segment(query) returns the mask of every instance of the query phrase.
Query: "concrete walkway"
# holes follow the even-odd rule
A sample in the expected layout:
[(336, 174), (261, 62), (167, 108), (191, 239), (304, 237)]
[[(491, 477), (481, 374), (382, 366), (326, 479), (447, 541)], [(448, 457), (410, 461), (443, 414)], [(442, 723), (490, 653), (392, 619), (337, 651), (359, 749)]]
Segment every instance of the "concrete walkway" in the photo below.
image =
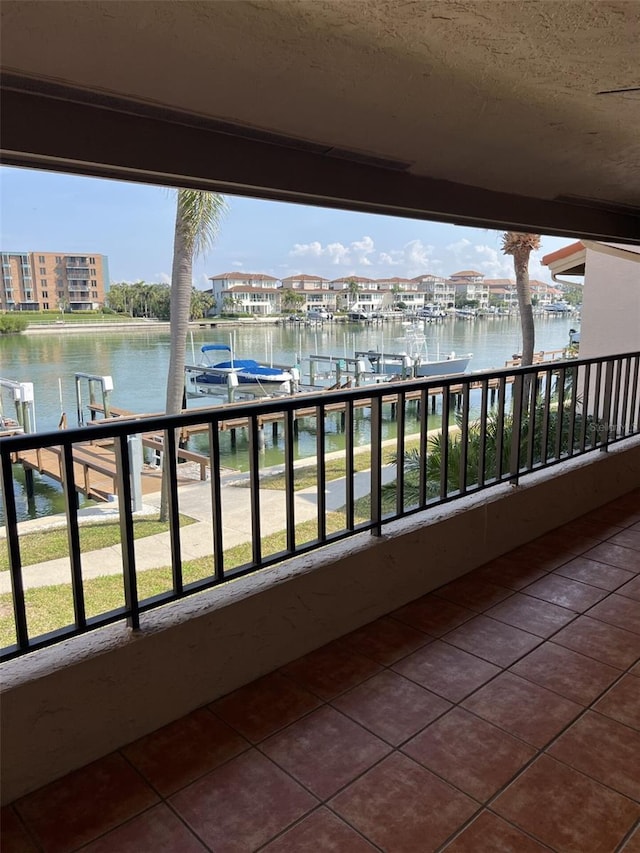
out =
[[(195, 523), (180, 529), (182, 556), (185, 561), (212, 555), (213, 550), (210, 482), (195, 481), (179, 488), (179, 508), (181, 513), (195, 519)], [(222, 487), (223, 544), (226, 549), (251, 541), (251, 520), (250, 489), (240, 484), (249, 477), (235, 474)], [(135, 540), (136, 568), (140, 571), (171, 565), (170, 534), (166, 532)], [(24, 567), (22, 571), (24, 588), (32, 588), (71, 582), (70, 559), (65, 557)], [(261, 535), (266, 536), (286, 529), (285, 491), (260, 489)], [(82, 554), (82, 572), (85, 579), (123, 573), (120, 544)], [(315, 519), (317, 515), (317, 490), (315, 486), (295, 492), (294, 508), (296, 524)], [(345, 505), (345, 478), (327, 482), (325, 493), (327, 511), (336, 511)], [(119, 520), (117, 501), (79, 511), (80, 520)], [(20, 523), (20, 534), (66, 526), (65, 516), (55, 516)], [(354, 495), (357, 499), (370, 494), (370, 470), (354, 474)], [(157, 494), (145, 496), (144, 510), (136, 515), (157, 516), (161, 497)], [(0, 593), (11, 592), (10, 573), (0, 572)], [(396, 474), (395, 465), (383, 466), (383, 482), (394, 481)]]

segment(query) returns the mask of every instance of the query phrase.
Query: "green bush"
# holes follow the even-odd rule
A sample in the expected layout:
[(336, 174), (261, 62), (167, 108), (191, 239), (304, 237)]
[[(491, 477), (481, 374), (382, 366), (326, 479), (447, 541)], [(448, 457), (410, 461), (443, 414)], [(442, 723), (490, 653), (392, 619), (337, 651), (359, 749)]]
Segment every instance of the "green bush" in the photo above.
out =
[(16, 314), (5, 314), (0, 316), (0, 334), (20, 333), (26, 329), (29, 323), (29, 321), (27, 317)]

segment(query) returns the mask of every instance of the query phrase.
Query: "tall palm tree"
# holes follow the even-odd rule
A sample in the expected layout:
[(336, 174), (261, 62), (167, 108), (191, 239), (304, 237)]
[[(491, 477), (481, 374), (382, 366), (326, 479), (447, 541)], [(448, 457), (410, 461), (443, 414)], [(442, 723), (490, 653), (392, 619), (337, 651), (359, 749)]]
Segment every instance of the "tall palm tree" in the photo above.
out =
[(178, 191), (175, 227), (170, 306), (171, 343), (166, 398), (166, 414), (176, 414), (181, 413), (184, 387), (184, 370), (186, 355), (186, 345), (192, 293), (192, 267), (194, 258), (206, 252), (212, 245), (218, 233), (222, 217), (228, 207), (222, 194), (183, 189)]
[(502, 248), (504, 254), (512, 255), (514, 260), (514, 267), (523, 343), (521, 365), (524, 366), (533, 364), (533, 355), (535, 343), (535, 334), (528, 268), (531, 251), (539, 249), (541, 244), (540, 236), (536, 234), (516, 232), (507, 232), (503, 235)]
[[(167, 383), (165, 412), (169, 415), (178, 414), (182, 411), (184, 388), (184, 371), (186, 360), (186, 345), (192, 298), (192, 268), (194, 258), (207, 251), (212, 245), (217, 235), (222, 217), (227, 208), (225, 198), (220, 194), (194, 190), (182, 189), (177, 192), (177, 198), (170, 303), (170, 356)], [(164, 466), (163, 474), (160, 519), (166, 521), (168, 517), (168, 466)]]

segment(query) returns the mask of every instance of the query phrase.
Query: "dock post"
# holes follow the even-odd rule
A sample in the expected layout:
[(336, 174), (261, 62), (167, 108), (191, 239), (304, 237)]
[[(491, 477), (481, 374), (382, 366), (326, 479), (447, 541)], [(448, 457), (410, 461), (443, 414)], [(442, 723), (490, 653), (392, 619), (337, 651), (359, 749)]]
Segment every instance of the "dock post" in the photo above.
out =
[(236, 430), (235, 428), (231, 428), (230, 433), (230, 444), (232, 449), (236, 449)]
[(275, 446), (277, 446), (278, 432), (278, 421), (274, 420), (272, 424), (272, 437), (274, 445)]
[(33, 469), (24, 467), (25, 479), (25, 486), (27, 498), (30, 501), (34, 499), (34, 480)]
[(264, 429), (264, 425), (260, 424), (258, 428), (257, 435), (258, 450), (262, 452), (264, 451), (266, 446), (265, 441)]
[(432, 414), (436, 415), (437, 409), (437, 405), (436, 394), (432, 394), (431, 397), (431, 408)]
[(142, 438), (140, 434), (128, 436), (128, 448), (130, 464), (132, 511), (135, 512), (142, 510), (142, 475), (143, 459)]

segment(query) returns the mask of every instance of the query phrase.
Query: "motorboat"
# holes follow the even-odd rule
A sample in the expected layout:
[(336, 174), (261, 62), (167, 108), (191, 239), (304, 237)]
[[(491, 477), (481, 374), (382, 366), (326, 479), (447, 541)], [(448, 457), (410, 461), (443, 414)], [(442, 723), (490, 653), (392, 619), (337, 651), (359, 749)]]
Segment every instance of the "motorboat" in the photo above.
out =
[(422, 378), (445, 377), (461, 374), (467, 371), (472, 357), (471, 353), (459, 356), (453, 351), (443, 358), (438, 356), (434, 360), (429, 356), (423, 321), (408, 325), (403, 339), (404, 349), (399, 352), (386, 352), (373, 349), (366, 351), (356, 351), (355, 357), (367, 360), (373, 373), (404, 378)]
[(564, 314), (569, 313), (573, 310), (571, 306), (565, 301), (560, 300), (560, 301), (553, 302), (547, 305), (543, 306), (545, 311), (552, 314)]
[(348, 311), (348, 320), (354, 322), (364, 321), (368, 321), (371, 319), (369, 314), (361, 310), (356, 309)]
[[(274, 393), (274, 392), (289, 393), (293, 390), (293, 383), (294, 377), (292, 373), (281, 368), (264, 365), (253, 359), (238, 359), (234, 357), (231, 347), (224, 344), (208, 344), (201, 347), (203, 359), (198, 366), (205, 369), (195, 375), (194, 382), (202, 393), (207, 393), (207, 387), (234, 384), (235, 380), (229, 377), (235, 377), (239, 386), (253, 386), (253, 392)], [(215, 354), (225, 352), (231, 357), (223, 361), (215, 361)]]

